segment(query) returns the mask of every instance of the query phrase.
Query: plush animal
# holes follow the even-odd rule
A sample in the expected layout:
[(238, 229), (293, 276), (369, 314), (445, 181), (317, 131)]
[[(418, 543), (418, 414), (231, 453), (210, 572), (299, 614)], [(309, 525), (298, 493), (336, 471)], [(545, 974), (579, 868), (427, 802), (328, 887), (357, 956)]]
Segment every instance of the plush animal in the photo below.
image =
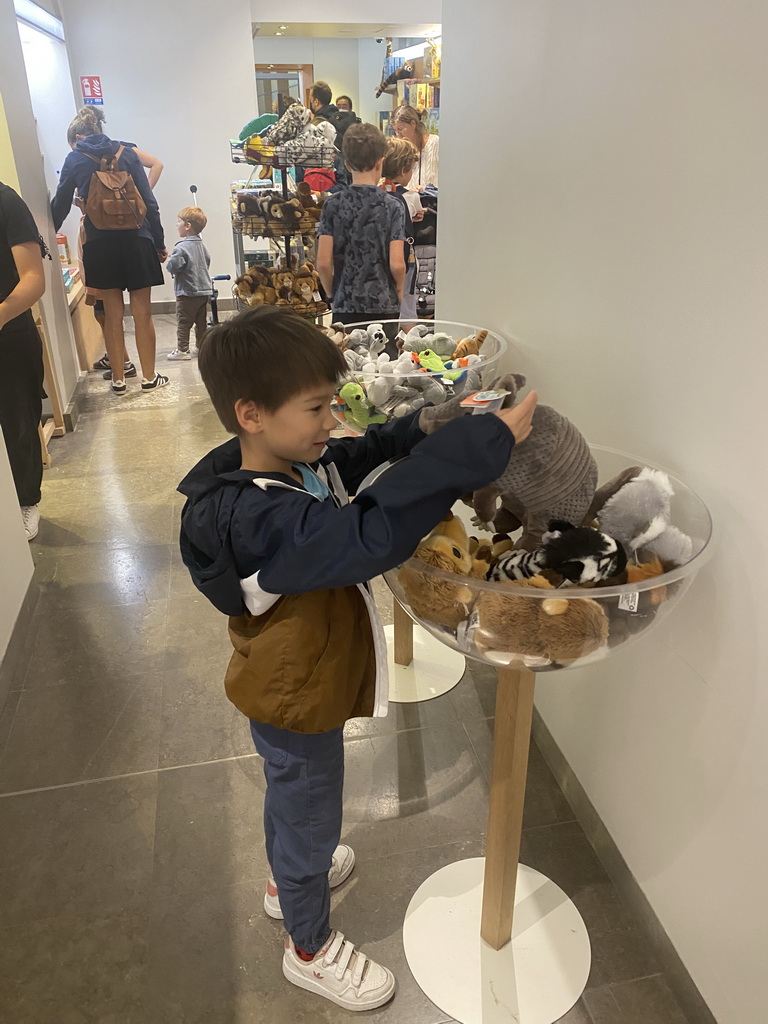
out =
[(623, 545), (612, 537), (589, 527), (574, 527), (571, 523), (553, 521), (542, 538), (541, 547), (531, 552), (519, 549), (512, 550), (498, 558), (488, 577), (496, 581), (526, 579), (548, 570), (571, 584), (593, 584), (600, 580), (609, 579), (624, 571), (627, 565), (627, 555)]
[(469, 355), (478, 355), (488, 335), (488, 330), (479, 330), (473, 337), (462, 339), (456, 347), (452, 355), (452, 359), (460, 359)]
[(242, 301), (253, 307), (258, 307), (265, 304), (275, 304), (277, 295), (273, 283), (272, 275), (265, 268), (257, 266), (252, 267), (246, 274), (242, 275), (236, 279), (233, 289), (234, 294)]
[(346, 407), (344, 411), (345, 417), (352, 425), (364, 431), (372, 423), (381, 423), (386, 422), (386, 416), (377, 413), (368, 399), (362, 386), (354, 382), (348, 382), (342, 386), (339, 392), (339, 396)]
[(414, 68), (412, 63), (405, 63), (382, 80), (375, 94), (378, 99), (384, 91), (394, 85), (399, 81), (413, 77)]
[(294, 275), (292, 271), (283, 268), (276, 273), (274, 279), (274, 286), (277, 296), (276, 303), (279, 306), (291, 305), (291, 296), (293, 291)]
[(309, 124), (312, 119), (312, 113), (299, 103), (289, 106), (279, 120), (264, 131), (261, 137), (264, 142), (273, 147), (283, 144), (297, 137)]
[[(589, 598), (558, 598), (556, 589), (543, 577), (537, 576), (528, 580), (502, 584), (491, 590), (483, 590), (476, 600), (477, 625), (471, 632), (472, 641), (490, 660), (503, 664), (519, 659), (530, 667), (545, 667), (553, 665), (566, 665), (597, 651), (607, 643), (609, 629), (608, 619), (601, 604)], [(544, 599), (526, 595), (526, 589), (550, 591), (552, 596)]]
[(387, 336), (381, 323), (374, 323), (369, 325), (366, 332), (367, 344), (368, 349), (371, 356), (375, 357), (384, 351), (388, 340)]
[(488, 562), (473, 557), (469, 540), (461, 520), (450, 512), (418, 546), (411, 561), (399, 571), (398, 579), (403, 587), (408, 604), (417, 617), (453, 630), (468, 616), (473, 600), (473, 590), (459, 581), (453, 582), (427, 572), (420, 572), (414, 563), (420, 561), (448, 573), (481, 579), (485, 577), (488, 569)]
[[(484, 489), (475, 492), (472, 499), (478, 525), (495, 532), (508, 532), (508, 518), (499, 516), (498, 503), (523, 526), (523, 534), (517, 545), (533, 551), (538, 546), (551, 520), (581, 523), (590, 506), (597, 482), (597, 467), (585, 439), (571, 422), (551, 407), (539, 404), (534, 411), (532, 432), (527, 439), (514, 447), (507, 468), (498, 480)], [(450, 402), (435, 410), (427, 410), (421, 417), (422, 429), (431, 434), (443, 423), (466, 413), (459, 403)], [(514, 405), (519, 389), (525, 385), (525, 376), (514, 374), (500, 378), (489, 386), (510, 392), (504, 402), (505, 408)], [(467, 378), (477, 370), (473, 367), (467, 374)]]
[[(693, 541), (670, 522), (671, 502), (674, 492), (667, 473), (645, 467), (628, 477), (627, 470), (604, 488), (600, 497), (607, 499), (595, 513), (601, 529), (622, 543), (631, 552), (642, 551), (644, 557), (657, 556), (663, 561), (670, 561), (680, 565), (690, 561), (693, 551)], [(618, 485), (612, 494), (611, 485)]]
[(344, 324), (335, 323), (327, 327), (320, 327), (319, 329), (329, 337), (338, 348), (343, 348), (346, 340), (346, 336), (344, 332)]
[(287, 201), (282, 204), (281, 213), (282, 219), (289, 231), (297, 231), (304, 213), (304, 209), (301, 203), (298, 199), (294, 198)]

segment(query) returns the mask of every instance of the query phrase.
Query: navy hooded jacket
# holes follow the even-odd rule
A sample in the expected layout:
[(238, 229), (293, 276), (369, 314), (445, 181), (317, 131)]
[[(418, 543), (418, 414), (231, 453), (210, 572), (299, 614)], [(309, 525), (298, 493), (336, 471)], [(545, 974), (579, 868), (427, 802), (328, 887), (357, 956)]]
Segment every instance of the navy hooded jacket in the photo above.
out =
[[(92, 174), (100, 168), (90, 157), (101, 159), (115, 154), (122, 143), (109, 139), (105, 134), (95, 134), (77, 143), (76, 148), (67, 155), (60, 173), (59, 185), (52, 201), (52, 210), (55, 229), (58, 230), (70, 211), (75, 190), (84, 200), (88, 196)], [(147, 209), (145, 220), (140, 229), (121, 231), (97, 229), (86, 215), (85, 222), (86, 241), (132, 234), (150, 239), (158, 252), (165, 248), (164, 234), (157, 202), (150, 187), (143, 166), (133, 149), (126, 145), (118, 164), (119, 169), (130, 173)]]
[(423, 537), (443, 518), (457, 499), (496, 480), (507, 466), (515, 439), (505, 424), (495, 415), (467, 416), (451, 422), (428, 437), (418, 428), (418, 412), (391, 423), (371, 426), (363, 437), (331, 439), (318, 464), (331, 473), (334, 466), (349, 493), (355, 493), (368, 473), (389, 460), (402, 459), (348, 504), (339, 506), (332, 498), (321, 502), (289, 476), (242, 470), (239, 440), (232, 439), (206, 455), (178, 486), (187, 499), (182, 515), (181, 553), (196, 586), (221, 612), (234, 617), (245, 613), (240, 581), (258, 573), (258, 587), (268, 594), (287, 595), (361, 584), (407, 560)]

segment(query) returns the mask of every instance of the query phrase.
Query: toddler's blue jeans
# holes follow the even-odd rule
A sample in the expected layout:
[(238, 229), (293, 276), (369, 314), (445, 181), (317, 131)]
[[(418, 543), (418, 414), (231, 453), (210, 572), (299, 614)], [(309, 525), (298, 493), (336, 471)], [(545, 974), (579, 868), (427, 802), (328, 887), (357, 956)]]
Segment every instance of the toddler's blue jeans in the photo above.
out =
[(251, 731), (257, 751), (263, 759), (267, 786), (264, 804), (264, 825), (267, 857), (277, 886), (286, 929), (297, 947), (312, 955), (322, 948), (330, 934), (330, 895), (328, 876), (334, 852), (339, 843), (342, 820), (344, 766), (343, 728), (317, 734), (300, 734), (251, 720)]

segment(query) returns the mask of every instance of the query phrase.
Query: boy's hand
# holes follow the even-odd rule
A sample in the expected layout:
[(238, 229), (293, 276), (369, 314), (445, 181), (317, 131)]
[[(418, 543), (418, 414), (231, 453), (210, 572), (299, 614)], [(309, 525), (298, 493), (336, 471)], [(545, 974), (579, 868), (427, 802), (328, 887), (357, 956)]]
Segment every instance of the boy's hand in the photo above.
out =
[(517, 445), (525, 440), (531, 432), (533, 416), (538, 399), (538, 393), (534, 390), (518, 405), (508, 409), (503, 409), (495, 413), (506, 425), (512, 433)]

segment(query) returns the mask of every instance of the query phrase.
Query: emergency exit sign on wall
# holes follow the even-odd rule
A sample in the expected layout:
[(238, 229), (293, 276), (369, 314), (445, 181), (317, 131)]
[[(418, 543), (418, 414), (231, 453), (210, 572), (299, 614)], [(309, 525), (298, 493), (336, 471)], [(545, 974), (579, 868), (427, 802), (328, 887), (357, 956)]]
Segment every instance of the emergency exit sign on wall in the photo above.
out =
[(89, 105), (103, 105), (103, 99), (101, 83), (99, 76), (81, 76), (81, 90), (84, 104)]

